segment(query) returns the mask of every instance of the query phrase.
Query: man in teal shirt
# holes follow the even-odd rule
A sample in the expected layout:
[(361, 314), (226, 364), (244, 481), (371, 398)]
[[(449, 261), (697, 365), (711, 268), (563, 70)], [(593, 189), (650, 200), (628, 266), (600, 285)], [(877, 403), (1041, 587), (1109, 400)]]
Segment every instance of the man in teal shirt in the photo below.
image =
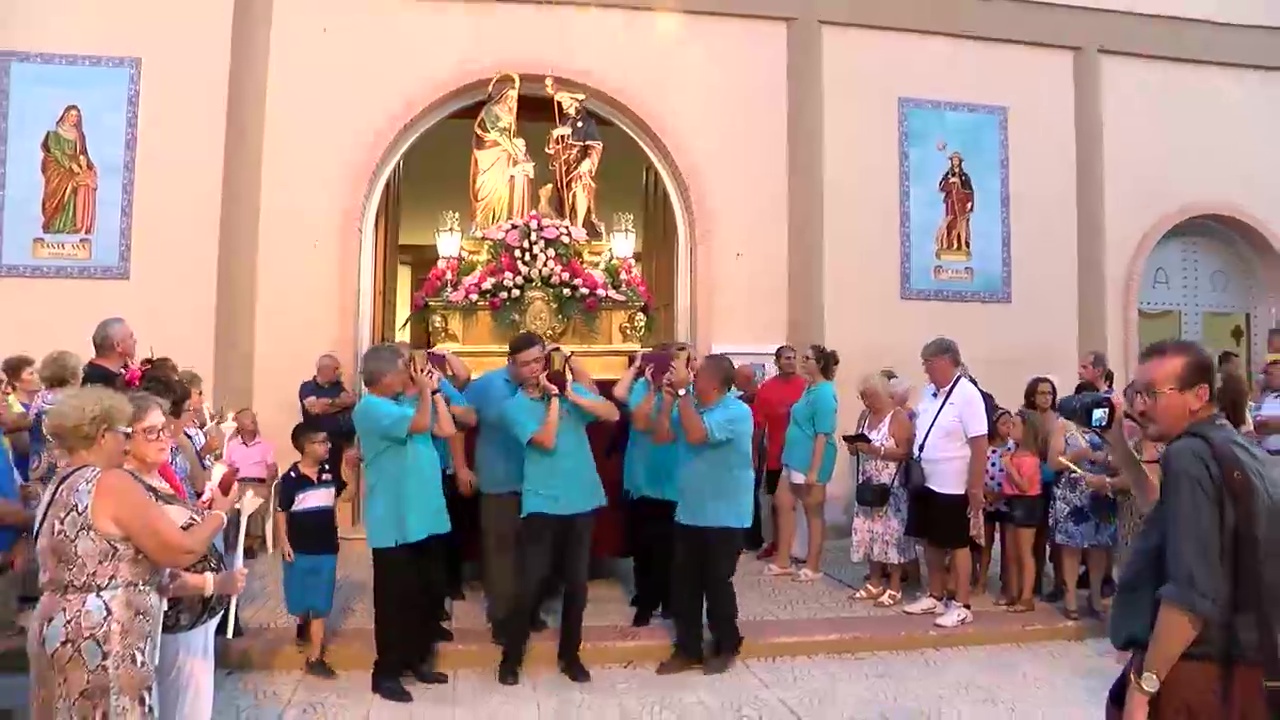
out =
[[(671, 589), (676, 635), (672, 656), (658, 666), (658, 674), (672, 674), (701, 666), (707, 675), (727, 672), (740, 650), (742, 639), (737, 623), (737, 609), (733, 578), (746, 531), (751, 525), (754, 508), (754, 475), (752, 459), (753, 419), (750, 407), (732, 394), (735, 369), (732, 360), (723, 355), (709, 355), (701, 361), (691, 382), (688, 371), (676, 367), (664, 392), (674, 399), (675, 412), (659, 414), (654, 435), (655, 442), (674, 442), (678, 452), (674, 541)], [(702, 622), (704, 602), (713, 655), (704, 659)]]
[(463, 393), (466, 402), (475, 410), (477, 426), (475, 450), (475, 474), (480, 495), (479, 508), (484, 593), (487, 601), (486, 614), (496, 642), (500, 642), (499, 627), (514, 607), (517, 591), (517, 535), (520, 525), (520, 511), (524, 450), (523, 444), (511, 433), (502, 420), (503, 406), (518, 392), (520, 385), (536, 380), (545, 370), (546, 348), (542, 338), (535, 333), (523, 332), (513, 336), (508, 345), (508, 361), (505, 368), (490, 371), (471, 381)]
[(530, 623), (547, 587), (556, 580), (564, 586), (558, 655), (560, 671), (574, 682), (589, 682), (590, 674), (580, 660), (583, 617), (587, 600), (588, 570), (595, 511), (607, 503), (585, 427), (595, 419), (614, 423), (621, 413), (613, 403), (597, 394), (588, 384), (567, 379), (564, 396), (544, 374), (527, 383), (502, 407), (502, 423), (522, 445), (523, 475), (520, 538), (520, 590), (514, 611), (504, 620), (502, 657), (497, 673), (501, 685), (516, 685), (530, 632)]
[(431, 436), (449, 437), (456, 433), (452, 418), (438, 386), (440, 379), (434, 370), (411, 374), (401, 350), (393, 344), (379, 344), (367, 350), (362, 359), (361, 374), (368, 393), (358, 403), (352, 415), (364, 465), (367, 541), (372, 553), (374, 606), (375, 660), (372, 675), (372, 690), (388, 701), (406, 703), (414, 700), (401, 681), (406, 673), (427, 684), (445, 684), (449, 676), (434, 670), (434, 645), (441, 638), (437, 615), (422, 609), (442, 607), (444, 541), (450, 527), (441, 484), (440, 461)]

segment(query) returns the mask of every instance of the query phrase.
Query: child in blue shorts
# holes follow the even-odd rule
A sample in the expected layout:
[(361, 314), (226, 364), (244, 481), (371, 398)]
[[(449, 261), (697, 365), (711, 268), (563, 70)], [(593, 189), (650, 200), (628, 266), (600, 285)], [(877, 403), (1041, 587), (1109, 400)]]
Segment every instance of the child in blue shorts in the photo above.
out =
[(291, 432), (291, 443), (301, 456), (278, 481), (276, 527), (281, 539), (284, 593), (287, 610), (308, 630), (298, 636), (308, 642), (306, 670), (310, 675), (332, 679), (336, 674), (323, 657), (325, 621), (331, 611), (335, 591), (338, 539), (335, 503), (346, 487), (345, 481), (331, 473), (327, 460), (331, 444), (325, 432), (305, 423), (299, 423)]

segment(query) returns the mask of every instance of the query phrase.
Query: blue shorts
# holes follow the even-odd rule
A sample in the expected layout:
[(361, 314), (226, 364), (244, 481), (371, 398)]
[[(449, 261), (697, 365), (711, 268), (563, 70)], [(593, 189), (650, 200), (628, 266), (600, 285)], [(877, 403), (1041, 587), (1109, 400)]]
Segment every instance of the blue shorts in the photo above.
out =
[(295, 554), (293, 562), (283, 562), (283, 585), (286, 607), (289, 614), (296, 617), (327, 618), (331, 611), (335, 592), (337, 555), (317, 555)]

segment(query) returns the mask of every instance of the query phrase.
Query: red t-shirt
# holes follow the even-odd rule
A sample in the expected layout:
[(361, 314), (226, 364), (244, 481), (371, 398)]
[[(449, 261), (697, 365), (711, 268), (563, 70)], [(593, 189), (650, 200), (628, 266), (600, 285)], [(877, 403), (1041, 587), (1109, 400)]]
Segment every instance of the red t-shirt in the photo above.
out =
[(807, 385), (806, 380), (797, 374), (786, 376), (775, 376), (765, 381), (758, 390), (752, 408), (757, 432), (763, 432), (766, 452), (765, 467), (769, 470), (781, 469), (781, 458), (786, 430), (789, 423), (792, 406), (801, 398)]

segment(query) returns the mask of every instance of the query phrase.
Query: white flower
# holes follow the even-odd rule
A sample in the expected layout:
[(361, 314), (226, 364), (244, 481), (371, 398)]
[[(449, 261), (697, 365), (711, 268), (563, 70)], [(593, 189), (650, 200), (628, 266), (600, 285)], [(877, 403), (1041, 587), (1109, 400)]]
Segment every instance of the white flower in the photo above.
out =
[(545, 278), (552, 275), (552, 282), (557, 285), (559, 281), (559, 276), (553, 274), (552, 268), (548, 267), (544, 267), (541, 271), (541, 276)]
[(525, 238), (522, 242), (522, 247), (526, 249), (530, 248), (530, 243), (529, 239)]
[(510, 280), (513, 278), (513, 274), (509, 271), (504, 271), (503, 275), (503, 279), (506, 280)]
[(513, 299), (519, 297), (521, 293), (521, 289), (515, 288), (510, 291), (510, 297)]
[(538, 251), (535, 256), (537, 261), (540, 265), (542, 263), (546, 260), (546, 256), (542, 251)]
[(563, 287), (562, 292), (564, 296), (570, 296), (572, 291), (568, 288), (564, 288)]
[(599, 297), (605, 297), (607, 294), (606, 290), (602, 288), (600, 288), (595, 291), (595, 294)]
[(575, 278), (573, 281), (573, 285), (576, 286), (580, 287), (582, 284), (582, 278)]
[(472, 302), (476, 302), (479, 298), (478, 294), (474, 293), (471, 293), (467, 295), (467, 299)]
[(534, 230), (539, 229), (539, 221), (536, 219), (531, 219), (529, 222), (529, 227)]
[(562, 281), (568, 282), (570, 279), (570, 274), (566, 271), (562, 271), (560, 275)]
[(513, 286), (513, 280), (510, 276), (510, 273), (506, 273), (508, 277), (502, 281), (502, 285), (509, 288)]
[(492, 288), (495, 282), (490, 278), (483, 281), (480, 287), (484, 290), (488, 290)]
[(524, 277), (521, 276), (519, 277), (514, 278), (514, 283), (518, 286), (523, 285), (525, 281)]
[(508, 298), (509, 294), (505, 291), (501, 291), (497, 294), (499, 298), (504, 300)]
[(523, 258), (523, 252), (519, 249), (515, 249), (512, 253), (514, 258), (518, 260)]
[(584, 296), (590, 293), (588, 289), (583, 287), (579, 287), (577, 291), (579, 296)]

